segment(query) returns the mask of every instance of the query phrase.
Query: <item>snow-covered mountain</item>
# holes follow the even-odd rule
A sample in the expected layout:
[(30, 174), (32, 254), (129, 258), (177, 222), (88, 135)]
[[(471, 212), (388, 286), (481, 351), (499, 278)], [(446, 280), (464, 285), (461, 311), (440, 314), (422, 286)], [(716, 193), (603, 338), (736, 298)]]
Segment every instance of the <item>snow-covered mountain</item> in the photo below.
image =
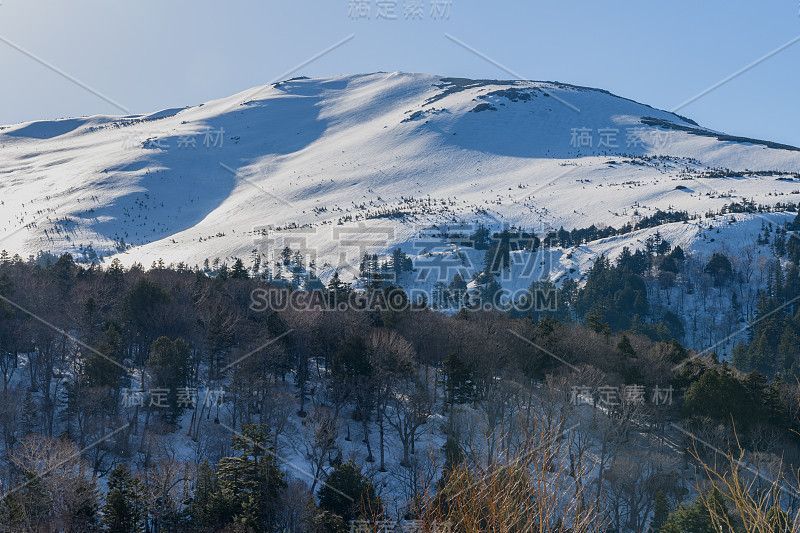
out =
[[(285, 244), (313, 258), (323, 280), (345, 264), (357, 266), (364, 251), (386, 254), (398, 246), (413, 256), (457, 252), (457, 245), (432, 243), (430, 236), (447, 227), (459, 232), (479, 222), (497, 230), (507, 224), (541, 233), (551, 228), (620, 227), (662, 210), (704, 215), (744, 201), (770, 205), (800, 202), (800, 148), (729, 136), (700, 127), (689, 119), (598, 90), (550, 82), (474, 80), (397, 72), (285, 81), (196, 106), (125, 117), (101, 116), (25, 123), (0, 128), (0, 248), (25, 256), (41, 250), (104, 261), (117, 256), (123, 263), (184, 262), (191, 267), (216, 258), (229, 263), (236, 256), (250, 265), (257, 254), (265, 266)], [(538, 265), (554, 279), (566, 272), (579, 277), (599, 253), (614, 255), (625, 245), (636, 248), (654, 231), (690, 250), (737, 246), (754, 241), (765, 216), (780, 223), (793, 213), (730, 216), (725, 223), (701, 219), (667, 224), (553, 252)], [(481, 258), (467, 249), (460, 257), (467, 267)]]

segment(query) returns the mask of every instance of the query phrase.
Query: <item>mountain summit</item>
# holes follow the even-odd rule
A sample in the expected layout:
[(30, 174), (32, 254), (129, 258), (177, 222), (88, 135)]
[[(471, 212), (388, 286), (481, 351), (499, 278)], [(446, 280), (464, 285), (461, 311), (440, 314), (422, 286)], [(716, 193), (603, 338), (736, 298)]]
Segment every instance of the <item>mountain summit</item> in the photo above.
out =
[[(481, 224), (494, 229), (511, 226), (540, 232), (558, 228), (621, 227), (657, 213), (684, 211), (693, 216), (725, 211), (730, 204), (776, 205), (799, 200), (800, 151), (794, 147), (730, 136), (701, 127), (689, 119), (599, 90), (552, 82), (476, 80), (397, 72), (283, 81), (196, 106), (133, 116), (100, 116), (25, 123), (0, 128), (0, 249), (22, 254), (71, 252), (79, 259), (97, 261), (118, 257), (126, 264), (159, 260), (200, 265), (206, 260), (258, 259), (263, 265), (275, 258), (263, 247), (265, 236), (288, 235), (312, 250), (323, 278), (342, 266), (342, 234), (376, 226), (383, 235), (353, 246), (347, 261), (353, 266), (367, 247), (379, 255), (401, 246), (412, 255), (427, 252), (416, 244), (421, 228)], [(584, 245), (563, 256), (554, 269), (583, 271), (598, 253), (616, 253), (628, 237)], [(690, 249), (703, 227), (693, 222), (659, 228)]]

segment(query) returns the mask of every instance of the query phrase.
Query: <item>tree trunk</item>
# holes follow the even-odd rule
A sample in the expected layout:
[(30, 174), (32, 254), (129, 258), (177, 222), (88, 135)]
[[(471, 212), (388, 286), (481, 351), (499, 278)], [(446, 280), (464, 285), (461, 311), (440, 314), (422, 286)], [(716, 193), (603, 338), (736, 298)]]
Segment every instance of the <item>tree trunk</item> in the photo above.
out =
[(380, 408), (378, 413), (379, 421), (379, 425), (380, 447), (380, 472), (386, 472), (385, 466), (384, 435), (384, 410)]
[(365, 413), (362, 419), (363, 428), (364, 434), (364, 441), (366, 445), (368, 456), (366, 460), (368, 462), (373, 462), (375, 461), (374, 457), (372, 453), (370, 441), (369, 437), (368, 424), (368, 417)]

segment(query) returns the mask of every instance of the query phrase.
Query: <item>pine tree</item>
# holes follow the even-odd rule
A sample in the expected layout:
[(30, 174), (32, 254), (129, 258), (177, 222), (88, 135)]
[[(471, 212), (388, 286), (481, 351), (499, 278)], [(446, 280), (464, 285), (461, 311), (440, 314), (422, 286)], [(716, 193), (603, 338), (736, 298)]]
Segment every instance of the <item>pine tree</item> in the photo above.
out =
[(492, 276), (490, 276), (486, 284), (481, 287), (480, 296), (480, 302), (484, 307), (501, 308), (503, 303), (501, 302), (502, 290), (501, 284)]
[[(758, 402), (754, 399), (750, 390), (728, 370), (721, 372), (715, 369), (705, 371), (700, 377), (689, 386), (684, 396), (682, 411), (683, 417), (707, 417), (724, 424), (730, 424), (732, 420), (738, 430), (747, 431), (752, 423), (757, 422), (762, 415)], [(751, 380), (751, 389), (756, 388)]]
[(123, 279), (124, 275), (124, 268), (121, 262), (118, 258), (114, 258), (105, 274), (111, 279), (112, 279), (115, 285), (119, 285)]
[(622, 267), (628, 266), (632, 260), (633, 254), (628, 246), (624, 246), (622, 250), (617, 258), (616, 262), (617, 266)]
[(676, 246), (672, 251), (670, 254), (670, 257), (679, 262), (683, 262), (685, 259), (685, 254), (683, 250), (680, 246)]
[(237, 456), (227, 457), (220, 460), (217, 474), (219, 481), (219, 497), (225, 501), (233, 512), (233, 520), (258, 532), (272, 531), (275, 524), (281, 494), (286, 485), (283, 473), (278, 468), (275, 454), (270, 444), (272, 436), (265, 425), (245, 425), (240, 432), (232, 437), (233, 449), (241, 453)]
[(71, 254), (65, 253), (49, 268), (49, 272), (53, 279), (64, 292), (68, 291), (72, 284), (75, 277), (75, 272), (76, 268), (74, 260)]
[(249, 277), (247, 269), (240, 258), (237, 258), (230, 272), (229, 277), (232, 279), (248, 279)]
[(284, 266), (289, 266), (291, 262), (291, 259), (293, 254), (291, 248), (287, 246), (280, 253), (281, 261)]
[(620, 341), (617, 345), (617, 348), (624, 357), (629, 358), (636, 358), (636, 352), (633, 347), (627, 335), (623, 334)]
[(328, 305), (332, 308), (341, 304), (345, 304), (348, 300), (351, 288), (349, 284), (342, 282), (338, 272), (335, 272), (328, 284), (327, 290), (328, 296)]
[(701, 498), (697, 498), (691, 505), (680, 505), (660, 529), (659, 533), (719, 533), (715, 527), (708, 509)]
[(451, 296), (456, 307), (461, 307), (464, 303), (468, 285), (460, 273), (456, 273), (450, 283), (448, 288)]
[(675, 260), (670, 256), (666, 256), (662, 261), (659, 267), (660, 270), (665, 272), (678, 273), (679, 271), (678, 266)]
[(800, 361), (800, 338), (791, 325), (787, 325), (782, 335), (777, 351), (777, 358), (781, 366), (780, 370), (788, 370), (795, 362)]
[(669, 518), (670, 510), (669, 502), (663, 492), (660, 489), (655, 496), (653, 518), (650, 525), (651, 531), (658, 532), (666, 523)]
[(449, 354), (443, 363), (446, 382), (445, 389), (447, 393), (447, 402), (451, 408), (455, 405), (469, 403), (474, 399), (474, 388), (472, 371), (455, 352)]
[(71, 516), (73, 527), (70, 531), (83, 532), (91, 532), (98, 531), (99, 521), (99, 515), (98, 492), (94, 481), (88, 481), (80, 478), (75, 481), (77, 485), (74, 490), (74, 500), (68, 510)]
[(190, 346), (182, 339), (178, 338), (173, 341), (166, 337), (160, 337), (153, 342), (150, 349), (150, 354), (146, 363), (150, 368), (150, 373), (153, 389), (167, 389), (167, 399), (170, 411), (170, 416), (174, 419), (179, 415), (183, 406), (178, 405), (178, 389), (186, 386), (189, 370), (189, 360)]
[(794, 219), (792, 223), (790, 224), (789, 229), (792, 230), (796, 231), (800, 231), (800, 213), (798, 213), (798, 214)]
[(333, 360), (333, 364), (332, 373), (334, 377), (352, 380), (362, 376), (369, 376), (372, 372), (372, 366), (369, 358), (367, 345), (363, 338), (358, 335), (354, 335), (343, 341)]
[(142, 277), (133, 286), (123, 302), (124, 315), (137, 336), (143, 351), (147, 350), (152, 342), (158, 335), (154, 330), (154, 317), (159, 315), (159, 310), (163, 308), (171, 299), (169, 292), (156, 282)]
[(363, 517), (371, 518), (380, 514), (382, 508), (380, 500), (377, 496), (374, 488), (367, 478), (362, 474), (360, 467), (359, 468), (352, 459), (335, 468), (328, 477), (325, 484), (318, 491), (320, 509), (329, 511), (341, 517), (345, 524)]
[[(42, 480), (39, 476), (32, 472), (26, 472), (17, 490), (6, 495), (0, 502), (0, 530), (5, 531), (44, 531), (44, 525), (50, 513), (50, 501)], [(8, 526), (12, 529), (3, 529)]]
[(471, 237), (472, 242), (473, 246), (476, 250), (486, 250), (489, 248), (490, 240), (490, 236), (489, 231), (483, 224), (479, 224), (475, 231)]
[(194, 495), (186, 510), (189, 524), (193, 530), (202, 531), (217, 531), (233, 521), (234, 516), (230, 501), (227, 500), (220, 490), (218, 475), (205, 459), (198, 467), (197, 478)]
[(495, 275), (499, 275), (502, 270), (510, 268), (510, 234), (508, 230), (503, 230), (498, 237), (492, 240), (491, 244), (485, 254), (484, 260), (485, 268), (485, 273)]
[(776, 233), (773, 239), (773, 249), (776, 256), (781, 257), (785, 255), (787, 251), (786, 246), (786, 238), (782, 232), (776, 232)]
[(749, 354), (749, 361), (748, 370), (754, 370), (766, 375), (771, 375), (774, 364), (774, 354), (767, 337), (766, 333), (762, 333), (758, 340), (750, 347)]
[(142, 494), (143, 488), (140, 480), (132, 475), (129, 469), (124, 465), (120, 463), (109, 474), (106, 502), (103, 508), (103, 517), (102, 522), (104, 531), (111, 533), (139, 533), (144, 531), (144, 524), (145, 514)]
[(707, 264), (704, 271), (713, 277), (715, 285), (719, 286), (724, 284), (731, 277), (732, 271), (732, 266), (728, 258), (723, 253), (714, 253), (712, 257)]
[(608, 324), (604, 322), (604, 318), (603, 314), (601, 310), (596, 308), (588, 316), (586, 322), (586, 326), (597, 333), (602, 333), (606, 335), (611, 332)]
[(26, 431), (32, 432), (36, 432), (39, 426), (39, 408), (30, 390), (27, 390), (25, 396), (23, 404), (23, 410), (21, 418), (21, 427), (25, 428)]
[(780, 260), (776, 259), (773, 265), (772, 286), (770, 289), (771, 295), (781, 303), (784, 299), (783, 291), (784, 287), (784, 272)]
[(412, 261), (400, 248), (396, 248), (392, 253), (390, 264), (390, 266), (393, 271), (395, 276), (394, 280), (399, 283), (402, 273), (413, 269), (413, 265)]
[[(800, 261), (800, 237), (796, 234), (794, 234), (788, 239), (786, 247), (787, 255), (789, 259), (793, 264), (797, 265)], [(800, 227), (798, 230), (800, 231)]]
[(121, 335), (114, 324), (110, 324), (106, 330), (102, 340), (97, 344), (96, 349), (87, 353), (82, 374), (83, 381), (90, 387), (107, 387), (111, 388), (118, 387), (124, 370), (119, 363), (121, 359)]

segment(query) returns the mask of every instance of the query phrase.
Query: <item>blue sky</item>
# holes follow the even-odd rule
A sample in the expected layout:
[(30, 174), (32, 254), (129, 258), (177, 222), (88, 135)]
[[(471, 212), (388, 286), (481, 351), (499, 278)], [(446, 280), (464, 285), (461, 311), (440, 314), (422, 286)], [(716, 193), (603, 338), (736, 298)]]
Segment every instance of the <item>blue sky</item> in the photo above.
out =
[[(674, 108), (800, 35), (800, 7), (797, 0), (740, 1), (563, 0), (559, 2), (451, 0), (448, 16), (433, 18), (431, 0), (424, 0), (421, 20), (404, 18), (407, 0), (394, 1), (396, 20), (376, 19), (379, 0), (369, 0), (370, 18), (355, 18), (348, 0), (178, 1), (174, 0), (0, 0), (0, 123), (104, 113), (123, 113), (112, 104), (68, 80), (11, 46), (15, 44), (136, 114), (195, 104), (268, 82), (352, 34), (354, 38), (290, 75), (316, 76), (398, 70), (467, 77), (509, 79), (511, 75), (446, 38), (446, 32), (527, 79), (558, 81), (596, 87), (663, 109)], [(795, 43), (678, 111), (705, 126), (730, 133), (800, 145), (800, 42)]]

